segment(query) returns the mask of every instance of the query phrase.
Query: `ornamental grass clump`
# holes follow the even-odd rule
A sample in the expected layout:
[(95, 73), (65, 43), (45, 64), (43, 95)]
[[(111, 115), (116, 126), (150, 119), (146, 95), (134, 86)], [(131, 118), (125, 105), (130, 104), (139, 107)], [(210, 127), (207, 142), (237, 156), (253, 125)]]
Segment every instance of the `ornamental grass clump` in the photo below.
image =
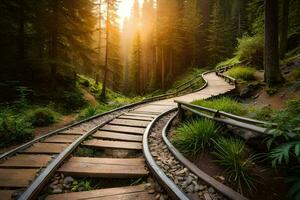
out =
[(230, 76), (234, 78), (239, 80), (248, 81), (255, 80), (255, 69), (253, 68), (241, 66), (237, 66), (232, 68), (226, 73)]
[(196, 154), (206, 149), (206, 148), (210, 148), (212, 144), (212, 139), (216, 139), (218, 136), (219, 127), (216, 124), (216, 123), (210, 120), (206, 119), (197, 119), (199, 120), (194, 120), (183, 124), (179, 127), (176, 130), (173, 142), (183, 153), (188, 154)]
[(235, 184), (239, 192), (243, 193), (243, 188), (245, 188), (249, 191), (255, 190), (255, 185), (257, 182), (257, 176), (253, 170), (254, 156), (248, 154), (245, 150), (245, 143), (238, 139), (229, 138), (231, 139), (224, 138), (220, 138), (215, 141), (215, 150), (212, 154), (216, 156), (216, 162), (220, 165), (224, 167), (227, 178), (230, 182)]
[(221, 98), (217, 98), (209, 100), (202, 100), (194, 101), (193, 104), (201, 106), (218, 110), (234, 114), (239, 115), (244, 115), (248, 112), (247, 111), (243, 105), (237, 101), (231, 98), (227, 97), (219, 97)]

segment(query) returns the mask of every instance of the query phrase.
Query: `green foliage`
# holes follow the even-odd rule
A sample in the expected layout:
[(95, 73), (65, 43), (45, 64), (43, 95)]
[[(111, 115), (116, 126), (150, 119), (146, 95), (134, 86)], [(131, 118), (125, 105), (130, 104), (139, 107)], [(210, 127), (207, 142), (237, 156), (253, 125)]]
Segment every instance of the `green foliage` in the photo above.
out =
[(91, 105), (81, 111), (78, 117), (78, 119), (83, 120), (81, 119), (86, 119), (95, 115), (103, 113), (116, 108), (120, 106), (120, 104), (104, 104), (102, 103), (95, 106)]
[(248, 81), (255, 80), (255, 69), (249, 67), (241, 66), (237, 66), (232, 68), (226, 73), (230, 76), (234, 78), (239, 80)]
[(288, 142), (295, 139), (300, 137), (300, 130), (298, 130), (300, 122), (300, 100), (291, 100), (287, 102), (286, 108), (273, 113), (270, 121), (277, 123), (277, 127), (270, 127), (266, 134), (267, 134), (267, 136), (265, 140), (268, 148), (271, 149), (272, 145), (274, 141)]
[(28, 112), (27, 116), (27, 120), (32, 123), (33, 126), (37, 126), (39, 127), (43, 126), (47, 126), (54, 123), (57, 119), (59, 115), (59, 114), (52, 110), (52, 109), (46, 107), (44, 108), (39, 108), (27, 111)]
[(268, 106), (262, 107), (257, 107), (253, 106), (249, 108), (249, 113), (248, 111), (247, 117), (253, 118), (258, 120), (267, 121), (271, 121), (271, 118), (274, 113), (275, 112), (271, 109), (272, 108)]
[(64, 109), (69, 112), (71, 112), (75, 110), (79, 109), (85, 106), (87, 103), (83, 96), (81, 92), (77, 91), (69, 92), (65, 91), (62, 98), (63, 104)]
[(300, 67), (296, 67), (298, 68), (294, 68), (292, 72), (294, 77), (296, 78), (294, 79), (298, 79), (296, 80), (300, 79)]
[(79, 147), (74, 151), (73, 155), (79, 157), (94, 157), (96, 153), (96, 150), (94, 149), (89, 148), (85, 147)]
[(217, 64), (216, 69), (222, 68), (223, 67), (232, 65), (237, 64), (241, 61), (240, 60), (238, 56), (235, 56), (235, 57), (228, 59)]
[(285, 179), (287, 183), (293, 184), (292, 185), (290, 189), (288, 194), (290, 198), (291, 197), (293, 200), (297, 200), (300, 199), (300, 180), (299, 171), (294, 171), (293, 174)]
[(278, 165), (286, 164), (287, 166), (290, 162), (292, 157), (297, 159), (300, 165), (300, 139), (299, 141), (289, 142), (279, 146), (271, 150), (270, 155), (271, 161), (272, 159), (272, 164), (275, 168)]
[(236, 55), (239, 59), (244, 61), (244, 60), (248, 61), (250, 65), (256, 66), (260, 68), (262, 68), (263, 64), (264, 41), (264, 40), (263, 36), (258, 34), (259, 35), (249, 36), (245, 36), (240, 39), (238, 39), (238, 45), (236, 53), (235, 52)]
[(196, 105), (197, 105), (214, 109), (239, 115), (243, 115), (247, 113), (247, 111), (244, 105), (235, 100), (228, 97), (219, 97), (221, 98), (217, 98), (208, 100), (197, 100), (192, 103)]
[(80, 180), (76, 181), (78, 180), (73, 181), (71, 191), (74, 192), (85, 191), (89, 191), (93, 189), (91, 185), (91, 181), (83, 179), (84, 180)]
[(0, 147), (6, 147), (10, 145), (15, 144), (23, 143), (34, 138), (33, 131), (31, 123), (26, 121), (25, 119), (11, 113), (7, 111), (2, 111), (0, 114), (0, 136), (1, 140), (0, 143)]
[(215, 152), (213, 152), (217, 159), (216, 162), (225, 168), (225, 173), (227, 174), (229, 182), (236, 184), (240, 192), (243, 192), (244, 187), (251, 191), (251, 190), (255, 189), (255, 185), (257, 181), (257, 175), (253, 172), (253, 168), (254, 156), (250, 156), (246, 154), (245, 148), (245, 144), (242, 140), (235, 139), (219, 138), (215, 143)]
[(179, 127), (177, 128), (176, 133), (174, 137), (174, 143), (181, 151), (185, 153), (196, 154), (210, 147), (213, 139), (217, 138), (218, 136), (219, 127), (213, 121), (205, 119), (201, 119), (197, 120), (194, 120), (183, 124)]

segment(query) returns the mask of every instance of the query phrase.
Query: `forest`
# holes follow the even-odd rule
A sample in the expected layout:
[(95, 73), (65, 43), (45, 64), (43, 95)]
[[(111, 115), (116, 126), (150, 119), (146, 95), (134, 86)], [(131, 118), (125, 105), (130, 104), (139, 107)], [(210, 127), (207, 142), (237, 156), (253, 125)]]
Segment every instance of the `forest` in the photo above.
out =
[[(49, 145), (69, 145), (79, 138), (82, 142), (66, 156), (97, 158), (103, 156), (107, 158), (123, 158), (145, 157), (145, 145), (137, 144), (149, 131), (149, 147), (157, 164), (178, 187), (187, 194), (195, 193), (198, 199), (227, 199), (214, 184), (203, 185), (186, 167), (171, 168), (181, 164), (167, 154), (163, 144), (169, 137), (172, 150), (176, 148), (192, 163), (218, 181), (235, 191), (234, 195), (261, 200), (300, 199), (300, 126), (300, 0), (37, 0), (0, 0), (0, 7), (0, 197), (4, 190), (19, 190), (15, 196), (19, 197), (28, 185), (12, 186), (5, 185), (9, 177), (1, 172), (12, 166), (5, 166), (6, 161), (18, 154), (11, 155), (9, 151), (31, 141)], [(69, 177), (66, 185), (64, 175), (55, 172), (54, 178), (43, 182), (50, 183), (48, 188), (37, 192), (44, 200), (47, 195), (87, 191), (109, 187), (95, 177)], [(120, 149), (133, 147), (127, 144), (115, 151), (97, 150), (97, 144), (86, 145), (89, 141), (99, 139), (103, 142), (113, 142), (118, 139), (122, 142), (135, 141), (134, 147), (143, 152), (116, 152)], [(139, 178), (122, 181), (116, 180), (110, 184), (118, 186), (135, 186), (139, 183), (149, 182), (148, 178)], [(54, 154), (42, 151), (43, 159), (51, 154), (51, 159), (58, 159), (62, 149)], [(170, 199), (161, 188), (156, 193), (156, 199)], [(163, 149), (162, 157), (167, 156), (169, 160), (156, 160), (160, 153), (154, 148)], [(95, 130), (104, 132), (104, 136), (90, 135)], [(176, 109), (176, 118), (171, 119), (170, 114)], [(178, 180), (177, 173), (187, 175)], [(167, 135), (158, 136), (158, 130)], [(259, 137), (251, 132), (264, 134)], [(42, 146), (34, 154), (38, 152), (47, 146)], [(27, 148), (21, 146), (21, 152)], [(49, 166), (44, 164), (39, 169)], [(160, 116), (166, 111), (166, 116)]]

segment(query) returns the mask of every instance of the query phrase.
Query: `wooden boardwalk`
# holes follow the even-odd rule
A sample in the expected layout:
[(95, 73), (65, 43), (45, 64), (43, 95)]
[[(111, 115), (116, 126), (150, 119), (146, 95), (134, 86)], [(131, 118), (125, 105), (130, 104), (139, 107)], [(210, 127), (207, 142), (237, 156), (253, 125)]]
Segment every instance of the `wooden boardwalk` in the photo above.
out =
[[(164, 112), (177, 107), (173, 100), (179, 100), (189, 102), (194, 100), (203, 99), (222, 94), (223, 94), (235, 88), (213, 73), (208, 73), (204, 77), (208, 82), (208, 86), (204, 89), (200, 91), (182, 96), (149, 103), (138, 107), (117, 117), (102, 127), (90, 137), (82, 143), (82, 146), (90, 147), (104, 150), (108, 149), (135, 152), (140, 157), (132, 158), (100, 158), (72, 157), (60, 167), (59, 172), (76, 177), (120, 178), (127, 178), (147, 176), (148, 172), (144, 160), (138, 153), (142, 153), (142, 137), (146, 128), (155, 117)], [(0, 190), (1, 200), (9, 199), (13, 191), (26, 188), (35, 177), (40, 169), (46, 167), (53, 157), (57, 155), (61, 152), (79, 137), (84, 134), (89, 130), (88, 126), (83, 125), (71, 128), (56, 135), (51, 136), (44, 140), (36, 143), (22, 152), (6, 160), (0, 162)], [(141, 199), (146, 200), (155, 199), (154, 196), (147, 193), (142, 185), (136, 186), (104, 189), (85, 192), (81, 192), (51, 195), (47, 197), (47, 200), (65, 199), (88, 199), (92, 198), (104, 200), (109, 199), (120, 199), (124, 200), (135, 199)]]

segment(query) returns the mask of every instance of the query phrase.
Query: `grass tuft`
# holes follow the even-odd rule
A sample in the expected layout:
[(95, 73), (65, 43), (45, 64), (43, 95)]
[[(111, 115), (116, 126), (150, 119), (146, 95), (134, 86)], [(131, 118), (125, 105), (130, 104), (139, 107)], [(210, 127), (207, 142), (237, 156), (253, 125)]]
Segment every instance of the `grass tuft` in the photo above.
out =
[(255, 69), (253, 68), (241, 66), (237, 66), (232, 68), (226, 73), (230, 76), (234, 78), (239, 80), (248, 81), (255, 80)]
[(247, 113), (247, 111), (243, 105), (237, 101), (228, 97), (219, 97), (221, 98), (217, 98), (208, 100), (198, 100), (193, 102), (193, 104), (197, 105), (214, 109), (239, 115), (243, 115)]
[(231, 139), (223, 138), (219, 138), (215, 143), (215, 151), (212, 153), (217, 157), (216, 162), (225, 168), (225, 172), (229, 181), (236, 184), (237, 188), (238, 188), (239, 192), (243, 193), (243, 188), (247, 188), (251, 192), (255, 187), (257, 177), (253, 171), (254, 156), (248, 156), (245, 152), (245, 143), (241, 140), (230, 138)]
[(176, 146), (184, 153), (189, 154), (196, 154), (211, 146), (212, 142), (212, 139), (218, 138), (218, 134), (219, 128), (216, 124), (216, 123), (210, 120), (206, 119), (201, 119), (199, 120), (194, 120), (183, 124), (179, 127), (177, 128), (175, 136), (173, 141)]

